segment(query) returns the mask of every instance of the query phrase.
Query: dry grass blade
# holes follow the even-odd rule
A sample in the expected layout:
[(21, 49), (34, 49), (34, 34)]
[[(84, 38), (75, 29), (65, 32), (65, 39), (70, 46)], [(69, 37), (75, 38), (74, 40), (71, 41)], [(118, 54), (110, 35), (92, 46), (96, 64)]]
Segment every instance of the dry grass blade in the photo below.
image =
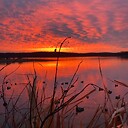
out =
[(57, 87), (57, 81), (58, 71), (58, 67), (60, 54), (61, 49), (63, 45), (68, 38), (72, 38), (70, 37), (68, 37), (64, 39), (60, 45), (59, 50), (59, 52), (57, 53), (59, 53), (57, 57), (56, 66), (56, 68), (54, 80), (54, 85), (52, 98), (51, 103), (50, 112), (52, 112), (52, 107), (54, 103), (54, 100)]
[(128, 85), (122, 82), (115, 80), (114, 81), (115, 83), (125, 87), (128, 87)]
[(100, 58), (99, 61), (99, 69), (100, 73), (103, 86), (104, 87), (105, 95), (104, 107), (104, 109), (108, 101), (108, 99), (110, 103), (113, 110), (114, 110), (114, 107), (112, 101), (108, 92), (108, 90), (105, 84), (103, 75), (101, 65)]

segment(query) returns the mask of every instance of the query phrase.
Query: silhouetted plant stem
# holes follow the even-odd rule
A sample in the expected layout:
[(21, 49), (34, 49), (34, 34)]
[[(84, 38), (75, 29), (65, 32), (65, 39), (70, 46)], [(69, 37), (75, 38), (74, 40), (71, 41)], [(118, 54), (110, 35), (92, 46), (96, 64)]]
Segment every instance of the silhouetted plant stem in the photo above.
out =
[(66, 88), (67, 92), (63, 92), (62, 97), (61, 105), (62, 103), (63, 105), (64, 100), (67, 95), (68, 91), (71, 89), (71, 85), (73, 85), (77, 82), (78, 78), (75, 80), (73, 84), (72, 83), (78, 71), (80, 66), (83, 61), (81, 61), (78, 65), (74, 74), (73, 73), (73, 77), (72, 77), (67, 89)]
[(100, 58), (99, 61), (99, 69), (102, 81), (103, 86), (105, 91), (105, 101), (106, 99), (105, 103), (107, 103), (107, 97), (110, 102), (112, 107), (112, 109), (114, 109), (111, 99), (108, 93), (108, 90), (105, 84), (102, 71), (101, 67)]
[[(41, 125), (40, 128), (44, 128), (43, 127), (47, 119), (52, 116), (56, 113), (63, 109), (64, 108), (70, 103), (77, 97), (90, 85), (92, 84), (86, 84), (88, 85), (84, 85), (86, 86), (80, 91), (76, 94), (75, 94), (70, 98), (58, 107), (59, 108), (54, 109), (54, 111), (53, 111), (46, 116), (44, 120), (43, 120)], [(90, 91), (89, 94), (93, 92), (91, 91)], [(88, 95), (88, 94), (87, 93), (87, 95)]]
[[(8, 77), (15, 72), (17, 71), (15, 70), (19, 70), (17, 69), (21, 66), (19, 65), (18, 67), (8, 74), (3, 78), (2, 87), (2, 93), (1, 97), (3, 101), (3, 105), (5, 109), (5, 121), (2, 126), (3, 127), (7, 126), (6, 125), (6, 124), (10, 127), (8, 122), (9, 116), (9, 112), (8, 105), (5, 95), (5, 90), (4, 86), (6, 82), (7, 77)], [(6, 67), (9, 65), (11, 64), (9, 64), (7, 65), (0, 70), (1, 71)]]
[(71, 38), (72, 37), (68, 37), (64, 39), (60, 45), (57, 58), (56, 65), (55, 75), (54, 80), (54, 85), (52, 98), (51, 103), (50, 112), (52, 112), (52, 109), (54, 101), (56, 90), (57, 86), (57, 82), (58, 68), (59, 61), (60, 53), (61, 49), (63, 45), (67, 39)]

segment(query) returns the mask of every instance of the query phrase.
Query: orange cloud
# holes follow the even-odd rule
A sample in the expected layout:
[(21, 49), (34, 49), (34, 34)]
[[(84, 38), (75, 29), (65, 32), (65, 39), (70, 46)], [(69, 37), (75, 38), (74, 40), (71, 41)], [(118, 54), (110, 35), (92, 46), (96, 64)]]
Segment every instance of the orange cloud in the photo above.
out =
[(127, 35), (128, 31), (127, 16), (128, 12), (127, 8), (128, 2), (124, 0), (124, 2), (120, 2), (119, 0), (115, 1), (110, 1), (94, 0), (90, 1), (78, 0), (80, 1), (75, 0), (67, 1), (68, 0), (56, 1), (48, 1), (40, 0), (34, 1), (36, 0), (26, 1), (28, 0), (22, 1), (18, 0), (18, 1), (14, 0), (13, 3), (6, 1), (0, 1), (0, 11), (2, 15), (0, 17), (0, 41), (3, 45), (0, 48), (1, 51), (11, 51), (10, 47), (14, 46), (14, 51), (24, 51), (32, 49), (38, 49), (50, 47), (54, 47), (67, 36), (71, 36), (73, 39), (73, 45), (69, 45), (70, 50), (74, 50), (77, 46), (80, 52), (93, 51), (100, 51), (101, 49), (105, 51), (115, 51), (128, 50), (128, 46), (127, 43), (128, 39)]

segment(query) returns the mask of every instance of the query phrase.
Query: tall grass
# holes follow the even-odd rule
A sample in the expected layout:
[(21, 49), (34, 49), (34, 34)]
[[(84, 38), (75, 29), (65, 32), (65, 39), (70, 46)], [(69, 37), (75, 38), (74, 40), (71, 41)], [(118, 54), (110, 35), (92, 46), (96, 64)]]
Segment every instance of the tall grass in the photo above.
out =
[[(85, 127), (88, 128), (116, 128), (117, 126), (124, 127), (128, 127), (128, 108), (127, 104), (126, 99), (128, 92), (122, 97), (116, 97), (117, 101), (116, 105), (112, 102), (111, 97), (111, 92), (105, 84), (100, 59), (99, 62), (99, 73), (101, 77), (102, 86), (97, 85), (93, 83), (84, 84), (82, 89), (74, 92), (73, 89), (76, 90), (76, 84), (78, 84), (78, 79), (79, 79), (76, 75), (82, 63), (82, 61), (79, 63), (71, 79), (66, 88), (61, 87), (57, 85), (58, 78), (59, 54), (56, 61), (56, 67), (52, 95), (48, 96), (46, 94), (47, 83), (45, 81), (42, 90), (39, 90), (37, 83), (38, 76), (33, 62), (33, 73), (32, 78), (27, 73), (26, 76), (27, 82), (25, 86), (21, 90), (20, 94), (16, 97), (13, 90), (9, 98), (6, 94), (8, 89), (11, 89), (11, 87), (7, 86), (8, 82), (7, 80), (9, 76), (15, 73), (20, 66), (18, 66), (15, 70), (8, 74), (4, 77), (1, 86), (1, 102), (3, 106), (4, 110), (0, 115), (3, 119), (3, 121), (0, 125), (1, 128), (66, 128), (66, 127), (70, 128), (74, 128), (75, 118), (81, 113), (85, 111), (85, 108), (81, 106), (81, 103), (87, 98), (94, 93), (100, 93), (100, 91), (104, 92), (104, 103), (98, 105), (89, 123)], [(122, 82), (115, 80), (111, 81), (117, 86), (124, 86), (127, 90), (128, 85)], [(60, 52), (63, 45), (70, 37), (68, 37), (60, 43), (58, 54)], [(21, 105), (20, 103), (23, 95), (26, 91), (28, 94), (25, 101)], [(59, 88), (62, 90), (58, 98), (57, 96), (57, 89)], [(84, 127), (84, 126), (82, 121), (79, 126), (80, 128)], [(0, 69), (2, 72), (9, 64)], [(102, 117), (104, 121), (100, 122), (100, 120)], [(68, 120), (67, 124), (65, 124), (65, 120)]]

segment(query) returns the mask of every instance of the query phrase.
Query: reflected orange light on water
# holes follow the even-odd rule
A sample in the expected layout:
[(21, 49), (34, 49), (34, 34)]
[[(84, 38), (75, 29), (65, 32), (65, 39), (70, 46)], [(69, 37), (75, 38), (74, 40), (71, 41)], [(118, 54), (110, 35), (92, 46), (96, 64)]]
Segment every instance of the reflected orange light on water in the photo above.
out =
[[(45, 88), (46, 86), (45, 96), (48, 97), (52, 96), (53, 89), (55, 77), (56, 65), (56, 58), (48, 58), (44, 60), (42, 57), (42, 61), (29, 62), (11, 64), (5, 68), (5, 69), (0, 72), (0, 84), (2, 84), (4, 77), (14, 71), (15, 71), (15, 72), (8, 76), (5, 82), (7, 81), (9, 83), (5, 85), (5, 92), (9, 98), (14, 92), (13, 96), (17, 97), (28, 83), (32, 83), (30, 84), (33, 85), (34, 76), (36, 75), (37, 77), (36, 82), (36, 87), (38, 91), (39, 95), (42, 91), (44, 86)], [(99, 62), (98, 58), (93, 57), (91, 58), (86, 57), (82, 58), (59, 58), (59, 62), (57, 72), (57, 93), (55, 97), (55, 98), (59, 98), (62, 94), (62, 90), (60, 89), (66, 89), (73, 78), (73, 84), (76, 80), (76, 82), (70, 92), (71, 95), (75, 94), (88, 84), (92, 83), (102, 88), (103, 88), (103, 85), (101, 75), (99, 69)], [(127, 81), (127, 75), (126, 75), (128, 71), (127, 60), (123, 61), (123, 64), (121, 59), (115, 58), (102, 58), (104, 57), (100, 58), (100, 59), (104, 82), (105, 86), (110, 90), (112, 90), (113, 93), (110, 95), (114, 103), (114, 104), (119, 101), (115, 100), (115, 96), (120, 95), (120, 96), (124, 95), (126, 90), (124, 86), (123, 88), (120, 86), (115, 88), (114, 83), (111, 82), (110, 79), (114, 80), (120, 77), (121, 81)], [(104, 99), (104, 91), (99, 91), (99, 90), (96, 86), (96, 91), (95, 89), (94, 93), (89, 94), (89, 98), (85, 97), (80, 104), (80, 106), (86, 107), (86, 111), (76, 117), (76, 120), (81, 121), (79, 120), (85, 121), (86, 119), (86, 123), (90, 120), (98, 106), (98, 105), (103, 103)], [(20, 98), (20, 102), (17, 104), (22, 104), (28, 100), (28, 88), (26, 87), (24, 92), (23, 93)], [(85, 89), (85, 91), (78, 96), (75, 100), (76, 101), (80, 98), (84, 96), (88, 93), (94, 88), (90, 85), (89, 87)], [(76, 71), (81, 61), (83, 61), (80, 66), (77, 72)], [(11, 89), (9, 90), (6, 89), (7, 86), (11, 86)], [(50, 100), (51, 99), (49, 99), (46, 104), (49, 104)], [(4, 65), (0, 65), (0, 70), (3, 66)], [(64, 99), (67, 101), (68, 97)], [(36, 74), (34, 72), (35, 69), (36, 73)], [(87, 115), (89, 115), (89, 119), (88, 117)], [(16, 68), (19, 67), (18, 69)]]

